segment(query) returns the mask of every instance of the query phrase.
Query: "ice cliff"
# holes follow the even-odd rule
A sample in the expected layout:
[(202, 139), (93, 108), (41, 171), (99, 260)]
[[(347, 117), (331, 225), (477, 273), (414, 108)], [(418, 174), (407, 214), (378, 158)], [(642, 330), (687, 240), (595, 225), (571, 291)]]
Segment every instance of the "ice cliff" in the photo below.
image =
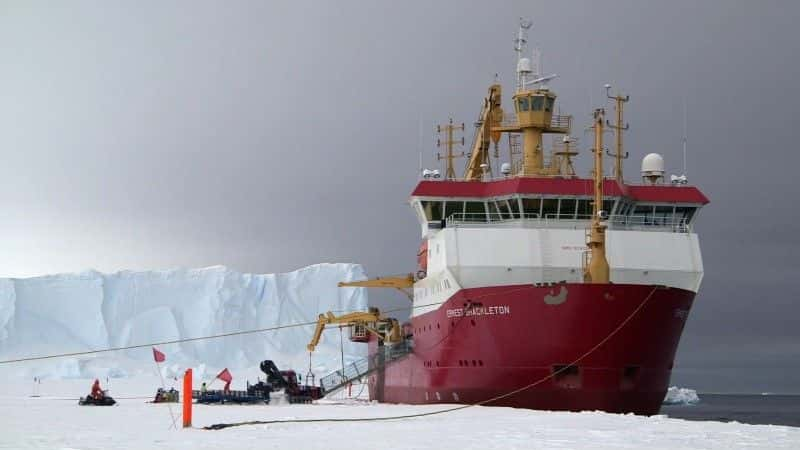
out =
[[(92, 271), (76, 274), (64, 274), (22, 279), (0, 279), (0, 359), (126, 346), (313, 321), (320, 312), (367, 310), (367, 293), (363, 288), (337, 288), (338, 282), (365, 278), (363, 267), (355, 264), (319, 264), (288, 273), (274, 274), (244, 274), (222, 267), (157, 271), (125, 271), (107, 274)], [(262, 359), (273, 359), (280, 365), (304, 371), (308, 369), (308, 354), (305, 348), (313, 330), (312, 325), (251, 334), (165, 345), (158, 348), (167, 354), (167, 365), (243, 368), (254, 368)], [(25, 364), (25, 375), (80, 377), (96, 376), (98, 367), (104, 368), (106, 375), (123, 374), (132, 367), (152, 365), (152, 350), (145, 348), (82, 357), (41, 361)], [(313, 359), (315, 369), (322, 372), (341, 366), (340, 335), (336, 330), (325, 333)], [(366, 346), (349, 342), (345, 336), (343, 350), (347, 361), (366, 355)]]

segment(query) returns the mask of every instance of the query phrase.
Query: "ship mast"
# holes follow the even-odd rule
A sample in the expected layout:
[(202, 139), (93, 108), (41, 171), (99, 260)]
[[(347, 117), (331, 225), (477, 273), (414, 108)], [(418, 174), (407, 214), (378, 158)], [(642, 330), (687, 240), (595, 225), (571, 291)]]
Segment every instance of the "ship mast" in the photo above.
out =
[[(514, 175), (526, 177), (556, 176), (560, 174), (560, 164), (545, 164), (542, 135), (546, 133), (568, 134), (572, 119), (568, 116), (554, 115), (556, 95), (546, 86), (546, 82), (558, 76), (554, 74), (544, 76), (541, 72), (540, 52), (536, 51), (534, 56), (537, 62), (534, 66), (530, 58), (524, 56), (527, 42), (527, 32), (531, 27), (531, 21), (521, 19), (515, 46), (517, 57), (516, 71), (517, 75), (516, 91), (513, 97), (516, 120), (504, 120), (499, 108), (494, 109), (495, 116), (491, 129), (491, 139), (496, 143), (502, 132), (521, 134), (522, 140), (522, 156), (521, 169)], [(471, 179), (469, 175), (473, 164), (469, 165), (467, 179)], [(483, 121), (484, 127), (487, 121)]]
[(460, 125), (454, 125), (451, 117), (447, 125), (437, 125), (437, 134), (445, 133), (444, 141), (437, 139), (437, 147), (441, 147), (444, 143), (447, 152), (444, 156), (437, 153), (437, 160), (442, 161), (440, 160), (447, 159), (445, 180), (455, 180), (456, 176), (453, 164), (455, 158), (466, 156), (463, 151), (459, 154), (453, 154), (453, 146), (459, 144), (463, 146), (465, 142), (463, 135), (459, 141), (454, 138), (454, 131), (463, 131), (465, 128), (464, 122)]
[(604, 152), (603, 145), (604, 109), (596, 109), (593, 115), (595, 139), (595, 143), (593, 151), (595, 160), (593, 177), (594, 191), (594, 199), (592, 219), (587, 245), (590, 252), (590, 259), (584, 273), (584, 281), (592, 283), (609, 283), (609, 267), (605, 252), (605, 232), (606, 226), (604, 222), (607, 213), (603, 209), (603, 156)]
[(619, 94), (612, 96), (610, 94), (611, 85), (605, 84), (606, 92), (608, 98), (615, 101), (616, 119), (616, 124), (612, 124), (608, 121), (606, 122), (609, 127), (615, 130), (616, 144), (616, 151), (615, 155), (608, 154), (615, 157), (615, 179), (621, 184), (624, 182), (623, 177), (623, 167), (622, 160), (628, 158), (628, 152), (623, 153), (622, 132), (629, 129), (629, 124), (622, 125), (623, 121), (623, 104), (629, 101), (629, 96), (623, 96)]

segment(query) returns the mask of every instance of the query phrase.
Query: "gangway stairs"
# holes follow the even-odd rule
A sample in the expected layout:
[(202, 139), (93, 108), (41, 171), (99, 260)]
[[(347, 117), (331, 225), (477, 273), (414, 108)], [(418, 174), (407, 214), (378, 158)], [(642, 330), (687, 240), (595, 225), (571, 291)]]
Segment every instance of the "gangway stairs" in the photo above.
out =
[(411, 353), (412, 347), (409, 341), (405, 341), (393, 345), (382, 347), (384, 351), (355, 361), (336, 371), (325, 376), (320, 379), (320, 386), (323, 392), (323, 397), (337, 391), (342, 388), (346, 387), (351, 382), (365, 377), (395, 361), (405, 357)]

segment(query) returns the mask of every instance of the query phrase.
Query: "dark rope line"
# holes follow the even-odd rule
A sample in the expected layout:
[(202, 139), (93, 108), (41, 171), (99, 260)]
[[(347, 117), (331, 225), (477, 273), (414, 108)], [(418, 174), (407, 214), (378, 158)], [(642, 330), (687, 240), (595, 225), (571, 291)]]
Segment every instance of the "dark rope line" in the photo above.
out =
[[(211, 335), (145, 343), (139, 344), (65, 353), (24, 357), (4, 360), (0, 360), (0, 365), (42, 360), (70, 357), (112, 352), (157, 346), (161, 346), (180, 343), (215, 339), (236, 336), (261, 333), (291, 328), (302, 327), (316, 325), (317, 321), (306, 322), (282, 325), (258, 329), (237, 331)], [(405, 311), (432, 306), (441, 305), (447, 301), (445, 301), (397, 308), (385, 311), (387, 313)]]
[(280, 325), (272, 327), (257, 329), (231, 332), (213, 335), (152, 342), (143, 344), (139, 344), (83, 351), (37, 356), (19, 358), (0, 361), (0, 364), (7, 364), (23, 362), (58, 358), (111, 352), (149, 347), (204, 340), (215, 339), (234, 336), (258, 333), (296, 327), (314, 325), (316, 321), (309, 322), (285, 325)]

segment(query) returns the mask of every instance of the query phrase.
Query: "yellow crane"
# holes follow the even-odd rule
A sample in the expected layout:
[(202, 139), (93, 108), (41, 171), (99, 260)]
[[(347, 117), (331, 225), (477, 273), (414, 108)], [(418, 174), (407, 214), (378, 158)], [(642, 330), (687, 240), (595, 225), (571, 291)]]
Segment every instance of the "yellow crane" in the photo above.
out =
[(413, 300), (413, 295), (408, 289), (413, 287), (415, 281), (413, 274), (379, 277), (372, 279), (358, 281), (342, 282), (338, 282), (338, 287), (356, 287), (379, 288), (394, 288), (405, 294), (409, 299)]
[(322, 334), (326, 326), (336, 324), (340, 326), (346, 326), (350, 328), (350, 339), (363, 342), (368, 340), (368, 333), (374, 334), (378, 339), (387, 343), (394, 343), (398, 342), (402, 339), (400, 326), (397, 320), (393, 318), (383, 318), (377, 308), (370, 308), (368, 312), (355, 312), (349, 313), (339, 316), (334, 315), (331, 311), (319, 315), (316, 327), (311, 340), (307, 346), (308, 352), (313, 352), (318, 344)]
[(503, 120), (504, 114), (501, 106), (502, 90), (500, 85), (496, 83), (489, 86), (489, 91), (479, 115), (474, 143), (469, 154), (470, 158), (465, 171), (464, 179), (468, 181), (482, 180), (484, 173), (483, 165), (490, 170), (489, 150), (492, 141), (496, 146), (500, 138), (500, 133), (494, 130)]

